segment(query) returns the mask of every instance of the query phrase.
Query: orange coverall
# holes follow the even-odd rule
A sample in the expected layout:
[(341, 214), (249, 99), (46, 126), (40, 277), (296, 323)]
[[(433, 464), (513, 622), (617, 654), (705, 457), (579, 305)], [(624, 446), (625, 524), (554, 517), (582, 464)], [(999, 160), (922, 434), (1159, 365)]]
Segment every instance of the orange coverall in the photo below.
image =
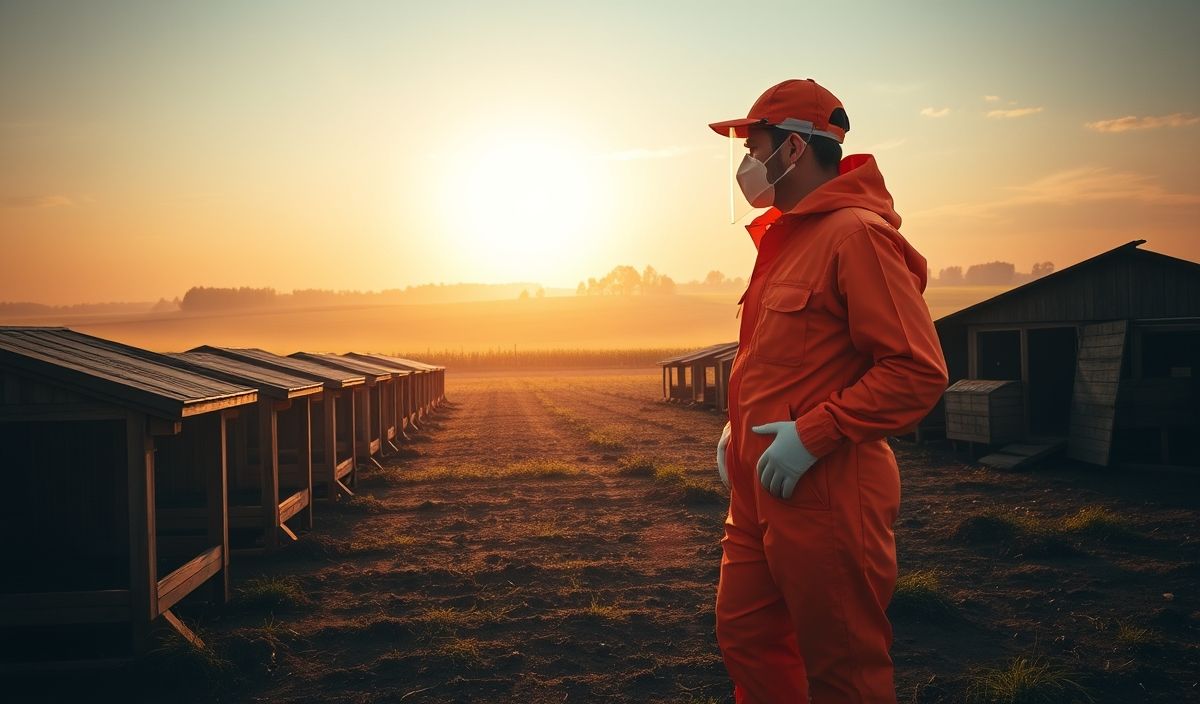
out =
[[(901, 222), (872, 155), (852, 155), (842, 160), (838, 176), (815, 189), (786, 215), (773, 207), (747, 227), (759, 253), (743, 299), (738, 351), (731, 371), (729, 413), (732, 436), (725, 450), (731, 495), (722, 542), (723, 554), (716, 606), (718, 643), (735, 686), (735, 701), (774, 704), (809, 702), (896, 702), (891, 655), (892, 630), (885, 612), (898, 577), (893, 529), (901, 500), (898, 467), (885, 436), (907, 431), (929, 412), (946, 387), (947, 373), (938, 338), (922, 295), (927, 279), (926, 260), (896, 231)], [(760, 485), (755, 465), (775, 436), (751, 433), (751, 426), (794, 419), (801, 442), (817, 459), (787, 500), (774, 497)]]

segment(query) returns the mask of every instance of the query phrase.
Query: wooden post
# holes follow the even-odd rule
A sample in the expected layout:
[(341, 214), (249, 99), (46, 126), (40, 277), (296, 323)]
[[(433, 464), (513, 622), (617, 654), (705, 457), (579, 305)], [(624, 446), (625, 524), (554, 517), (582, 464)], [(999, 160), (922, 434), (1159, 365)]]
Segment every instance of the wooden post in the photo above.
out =
[(325, 439), (325, 462), (324, 473), (328, 488), (327, 499), (331, 502), (337, 500), (337, 467), (338, 463), (337, 452), (338, 443), (336, 421), (336, 408), (339, 392), (332, 389), (325, 389), (323, 404), (323, 423)]
[(304, 396), (301, 407), (297, 409), (299, 427), (297, 434), (298, 451), (297, 459), (303, 480), (308, 492), (308, 503), (301, 515), (301, 527), (306, 530), (311, 530), (313, 526), (313, 515), (315, 500), (313, 485), (311, 409), (312, 396)]
[(213, 577), (213, 594), (215, 603), (228, 603), (231, 596), (229, 572), (230, 556), (228, 526), (228, 484), (226, 454), (226, 433), (225, 420), (230, 411), (219, 411), (202, 416), (204, 425), (217, 428), (215, 434), (210, 430), (204, 430), (205, 440), (215, 445), (216, 457), (208, 456), (206, 464), (208, 517), (207, 534), (209, 545), (220, 545), (222, 550), (220, 572)]
[(361, 420), (356, 417), (355, 402), (354, 395), (357, 389), (352, 389), (348, 405), (350, 414), (350, 434), (349, 432), (351, 452), (350, 456), (352, 459), (350, 473), (347, 478), (347, 485), (352, 488), (356, 486), (358, 449), (357, 444), (357, 434), (356, 429)]
[(130, 412), (126, 417), (127, 473), (127, 494), (129, 537), (130, 611), (134, 654), (141, 654), (147, 650), (153, 621), (158, 616), (157, 569), (153, 441), (147, 430), (147, 418), (143, 414)]
[(273, 400), (264, 396), (258, 400), (258, 421), (261, 503), (264, 527), (263, 547), (269, 551), (278, 546), (279, 523), (278, 417)]

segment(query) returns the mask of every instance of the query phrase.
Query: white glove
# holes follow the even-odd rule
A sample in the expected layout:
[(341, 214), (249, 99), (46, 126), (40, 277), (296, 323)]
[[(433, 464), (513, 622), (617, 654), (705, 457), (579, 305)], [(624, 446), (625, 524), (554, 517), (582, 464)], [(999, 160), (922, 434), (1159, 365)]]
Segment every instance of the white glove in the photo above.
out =
[(724, 427), (717, 445), (717, 466), (719, 477), (726, 488), (729, 488), (729, 483), (725, 457), (727, 448), (731, 435), (731, 425), (728, 421)]
[(774, 434), (775, 438), (759, 459), (757, 469), (762, 486), (775, 496), (784, 499), (790, 498), (799, 480), (818, 459), (805, 448), (798, 435), (794, 421), (779, 421), (752, 427), (753, 432), (761, 434)]

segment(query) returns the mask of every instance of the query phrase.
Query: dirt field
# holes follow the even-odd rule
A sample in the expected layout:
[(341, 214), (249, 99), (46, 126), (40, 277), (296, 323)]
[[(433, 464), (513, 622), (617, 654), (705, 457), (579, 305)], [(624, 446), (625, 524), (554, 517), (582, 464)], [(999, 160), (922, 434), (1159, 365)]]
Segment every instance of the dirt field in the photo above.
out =
[[(192, 607), (179, 610), (212, 647), (203, 654), (174, 644), (142, 665), (146, 700), (313, 702), (724, 702), (733, 700), (714, 638), (713, 610), (725, 496), (713, 468), (713, 448), (724, 420), (716, 413), (662, 404), (657, 371), (563, 376), (448, 375), (449, 406), (382, 470), (364, 473), (358, 500), (318, 516), (317, 531), (276, 557), (234, 559), (235, 602), (223, 608)], [(1031, 473), (1001, 474), (964, 463), (946, 449), (894, 442), (903, 478), (903, 505), (897, 532), (902, 580), (892, 607), (898, 690), (901, 702), (1169, 702), (1200, 701), (1200, 538), (1196, 481), (1176, 476), (1123, 477), (1063, 461)], [(118, 682), (82, 680), (93, 695), (115, 686), (132, 699), (126, 674)]]

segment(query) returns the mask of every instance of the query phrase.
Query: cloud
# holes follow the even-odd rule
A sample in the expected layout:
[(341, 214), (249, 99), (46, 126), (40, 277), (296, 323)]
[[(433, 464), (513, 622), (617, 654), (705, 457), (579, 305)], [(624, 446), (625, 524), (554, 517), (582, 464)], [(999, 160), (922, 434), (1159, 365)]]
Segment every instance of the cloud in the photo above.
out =
[(658, 149), (636, 148), (608, 153), (600, 156), (601, 160), (618, 161), (648, 160), (667, 159), (676, 158), (697, 151), (699, 147), (690, 147), (672, 146)]
[(950, 113), (950, 108), (946, 107), (938, 109), (931, 107), (925, 107), (920, 111), (920, 115), (933, 118), (939, 118), (944, 117)]
[(1000, 100), (1000, 97), (996, 95), (984, 95), (982, 99), (986, 102), (996, 102)]
[(1183, 113), (1174, 113), (1163, 116), (1150, 116), (1140, 117), (1132, 115), (1114, 119), (1097, 121), (1085, 123), (1084, 127), (1098, 132), (1115, 133), (1130, 131), (1163, 128), (1176, 128), (1200, 124), (1200, 116)]
[(6, 197), (1, 201), (4, 207), (16, 209), (21, 208), (43, 208), (66, 207), (75, 205), (75, 201), (64, 195), (50, 194), (52, 195), (12, 196)]
[(1000, 211), (1014, 207), (1032, 205), (1053, 205), (1066, 206), (1100, 202), (1119, 202), (1161, 206), (1200, 205), (1200, 194), (1171, 192), (1166, 189), (1153, 176), (1103, 167), (1085, 166), (1053, 173), (1027, 184), (1008, 188), (1012, 195), (989, 202), (950, 204), (915, 213), (914, 216), (934, 216), (955, 215), (969, 217), (994, 217)]
[(1040, 107), (1029, 107), (1010, 109), (1001, 109), (989, 111), (986, 117), (996, 119), (1007, 119), (1024, 117), (1042, 112), (1044, 108)]

